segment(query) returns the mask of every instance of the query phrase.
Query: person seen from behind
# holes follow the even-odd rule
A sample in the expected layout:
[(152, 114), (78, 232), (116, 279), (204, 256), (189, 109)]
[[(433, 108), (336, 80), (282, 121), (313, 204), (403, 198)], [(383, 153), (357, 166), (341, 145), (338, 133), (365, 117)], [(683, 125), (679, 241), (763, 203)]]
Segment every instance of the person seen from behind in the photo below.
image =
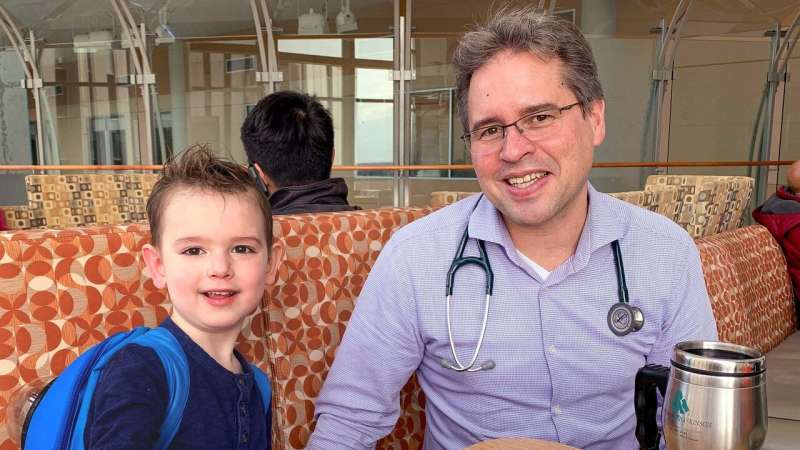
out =
[(361, 209), (347, 202), (348, 188), (343, 178), (330, 178), (334, 157), (334, 132), (332, 119), (329, 112), (313, 97), (302, 93), (290, 91), (280, 91), (264, 97), (248, 114), (241, 128), (241, 137), (250, 165), (251, 175), (260, 181), (270, 200), (273, 214), (278, 215), (302, 213), (345, 211)]

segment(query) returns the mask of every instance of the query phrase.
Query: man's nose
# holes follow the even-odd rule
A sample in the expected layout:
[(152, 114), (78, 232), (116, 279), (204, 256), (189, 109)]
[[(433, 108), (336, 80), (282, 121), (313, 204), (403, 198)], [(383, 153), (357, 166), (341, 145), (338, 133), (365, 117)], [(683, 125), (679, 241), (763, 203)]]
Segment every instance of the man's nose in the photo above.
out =
[(526, 154), (532, 151), (533, 144), (529, 139), (525, 138), (515, 124), (505, 128), (505, 135), (503, 139), (500, 156), (504, 161), (516, 161), (520, 159)]
[(233, 272), (230, 257), (227, 253), (222, 254), (211, 255), (208, 268), (208, 276), (214, 278), (228, 278), (232, 276)]

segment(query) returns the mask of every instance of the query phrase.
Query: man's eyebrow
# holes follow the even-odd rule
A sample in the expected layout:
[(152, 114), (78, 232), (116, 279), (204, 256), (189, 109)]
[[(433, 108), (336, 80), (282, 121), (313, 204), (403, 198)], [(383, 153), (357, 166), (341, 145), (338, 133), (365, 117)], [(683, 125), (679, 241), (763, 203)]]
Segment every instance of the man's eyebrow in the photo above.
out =
[[(528, 106), (522, 110), (518, 118), (531, 114), (548, 110), (557, 109), (558, 107), (556, 104), (549, 102)], [(503, 124), (496, 116), (491, 116), (479, 120), (474, 123), (471, 130), (476, 130), (491, 125)]]

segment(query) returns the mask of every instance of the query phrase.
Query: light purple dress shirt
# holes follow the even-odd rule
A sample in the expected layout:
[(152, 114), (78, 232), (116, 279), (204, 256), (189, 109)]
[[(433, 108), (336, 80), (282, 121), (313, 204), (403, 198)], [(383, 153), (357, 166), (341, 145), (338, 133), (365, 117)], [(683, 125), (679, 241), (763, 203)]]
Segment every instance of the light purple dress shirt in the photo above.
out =
[[(499, 212), (486, 198), (470, 197), (418, 220), (399, 230), (381, 252), (362, 292), (316, 406), (317, 424), (308, 448), (318, 450), (370, 448), (393, 429), (400, 412), (399, 391), (414, 372), (427, 398), (424, 449), (459, 449), (482, 440), (501, 437), (534, 437), (592, 449), (635, 449), (634, 380), (637, 370), (647, 363), (668, 365), (673, 346), (682, 340), (717, 340), (717, 333), (703, 277), (698, 251), (689, 235), (669, 219), (598, 192), (589, 186), (589, 213), (574, 255), (556, 268), (544, 282), (517, 253)], [(445, 277), (467, 222), (470, 238), (465, 255), (477, 255), (476, 239), (484, 239), (495, 279), (485, 338), (477, 361), (495, 360), (496, 369), (463, 374), (441, 367), (440, 358), (452, 359), (445, 316)], [(466, 265), (456, 273), (451, 315), (456, 348), (462, 363), (469, 360), (479, 337), (484, 303), (484, 273), (475, 265)], [(621, 338), (613, 334), (607, 324), (608, 309), (619, 300), (611, 242), (619, 239), (631, 304), (642, 309), (646, 320), (642, 329)]]

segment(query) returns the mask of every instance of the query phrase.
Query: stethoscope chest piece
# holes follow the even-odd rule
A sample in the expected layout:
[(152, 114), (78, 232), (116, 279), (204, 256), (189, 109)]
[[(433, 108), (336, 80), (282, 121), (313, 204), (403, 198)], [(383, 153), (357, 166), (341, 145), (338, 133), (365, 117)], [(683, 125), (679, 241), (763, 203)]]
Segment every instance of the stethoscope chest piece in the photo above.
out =
[(624, 336), (632, 332), (638, 331), (644, 326), (644, 315), (640, 309), (624, 302), (619, 302), (611, 306), (609, 310), (607, 318), (608, 326), (613, 333), (618, 336)]

